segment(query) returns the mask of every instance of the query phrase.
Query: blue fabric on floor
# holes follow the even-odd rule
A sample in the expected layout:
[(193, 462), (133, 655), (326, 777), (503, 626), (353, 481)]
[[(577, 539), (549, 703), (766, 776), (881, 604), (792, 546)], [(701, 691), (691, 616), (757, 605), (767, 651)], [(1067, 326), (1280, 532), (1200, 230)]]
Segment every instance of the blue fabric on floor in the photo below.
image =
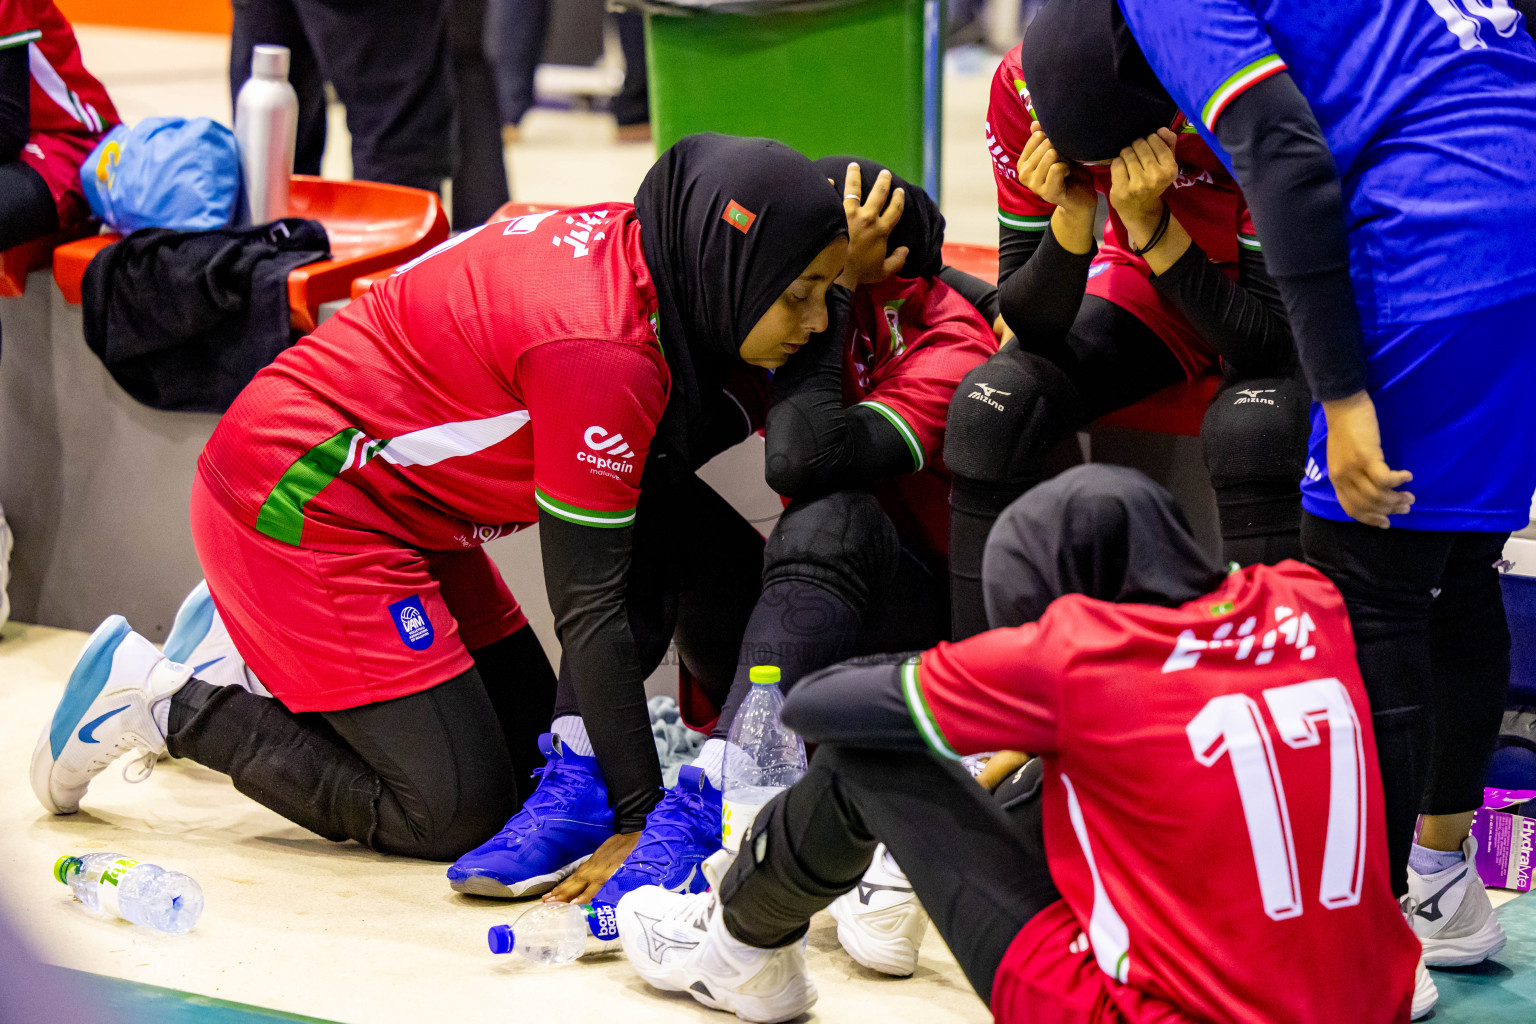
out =
[(662, 770), (664, 785), (670, 788), (677, 782), (681, 767), (692, 763), (707, 737), (683, 724), (677, 702), (669, 696), (656, 696), (648, 701), (653, 736)]

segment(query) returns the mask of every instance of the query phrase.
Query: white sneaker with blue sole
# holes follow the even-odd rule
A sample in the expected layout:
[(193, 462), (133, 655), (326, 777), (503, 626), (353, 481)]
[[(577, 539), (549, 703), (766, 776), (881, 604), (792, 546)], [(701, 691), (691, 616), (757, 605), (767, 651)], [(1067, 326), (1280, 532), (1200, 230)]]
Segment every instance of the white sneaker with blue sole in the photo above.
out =
[(45, 808), (55, 814), (74, 814), (92, 779), (120, 756), (136, 748), (146, 752), (145, 770), (152, 768), (154, 758), (166, 750), (166, 740), (152, 713), (154, 703), (175, 693), (191, 676), (191, 667), (168, 660), (154, 644), (131, 630), (123, 616), (111, 616), (88, 638), (51, 720), (43, 728), (32, 758), (31, 775), (33, 790)]
[(214, 603), (206, 580), (199, 583), (186, 597), (177, 612), (163, 649), (167, 659), (191, 666), (194, 677), (215, 686), (236, 685), (258, 696), (270, 697), (271, 693), (254, 674), (236, 648)]

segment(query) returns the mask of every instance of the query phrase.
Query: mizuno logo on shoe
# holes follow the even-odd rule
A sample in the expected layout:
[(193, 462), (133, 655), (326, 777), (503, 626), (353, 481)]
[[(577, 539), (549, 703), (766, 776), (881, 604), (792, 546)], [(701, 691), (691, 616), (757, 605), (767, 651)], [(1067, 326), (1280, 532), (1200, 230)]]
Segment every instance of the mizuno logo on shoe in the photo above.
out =
[(1414, 911), (1415, 915), (1431, 922), (1438, 921), (1444, 916), (1439, 908), (1439, 902), (1446, 893), (1465, 878), (1469, 869), (1464, 867), (1464, 870), (1427, 900), (1422, 901)]
[(686, 952), (695, 949), (699, 942), (673, 939), (657, 934), (656, 927), (660, 919), (636, 913), (635, 917), (641, 923), (646, 943), (647, 953), (653, 962), (660, 964), (665, 962), (664, 957), (670, 951)]
[(95, 729), (108, 719), (128, 709), (130, 705), (124, 705), (102, 715), (81, 727), (77, 735), (80, 740), (85, 743), (97, 743), (100, 741), (94, 738)]
[(226, 656), (221, 656), (198, 665), (193, 668), (192, 675), (195, 676), (210, 667), (223, 660)]
[(670, 891), (685, 894), (692, 892), (690, 887), (699, 870), (699, 866), (696, 862), (691, 868), (687, 876), (677, 884), (673, 886), (665, 886)]
[(909, 886), (896, 886), (865, 882), (861, 880), (857, 885), (860, 903), (868, 906), (873, 894), (878, 891), (885, 891), (910, 894), (915, 891)]

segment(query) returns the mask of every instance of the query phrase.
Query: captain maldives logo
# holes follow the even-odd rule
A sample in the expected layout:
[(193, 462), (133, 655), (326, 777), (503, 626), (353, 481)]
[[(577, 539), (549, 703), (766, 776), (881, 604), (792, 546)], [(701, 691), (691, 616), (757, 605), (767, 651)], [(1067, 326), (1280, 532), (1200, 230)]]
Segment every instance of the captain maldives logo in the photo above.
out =
[(756, 219), (756, 214), (749, 211), (733, 199), (728, 204), (722, 216), (723, 219), (744, 234), (749, 231)]
[(389, 605), (389, 610), (400, 637), (407, 647), (413, 650), (424, 650), (430, 646), (435, 638), (433, 628), (425, 613), (419, 594), (415, 594), (407, 598)]

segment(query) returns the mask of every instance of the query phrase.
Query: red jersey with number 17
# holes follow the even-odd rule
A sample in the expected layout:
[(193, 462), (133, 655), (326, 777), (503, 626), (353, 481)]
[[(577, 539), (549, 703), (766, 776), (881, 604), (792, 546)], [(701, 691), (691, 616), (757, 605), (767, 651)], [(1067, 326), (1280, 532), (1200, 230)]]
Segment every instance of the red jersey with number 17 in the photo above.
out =
[(467, 231), (400, 269), (259, 372), (223, 417), (200, 459), (199, 472), (228, 510), (268, 537), (304, 548), (343, 550), (376, 544), (380, 533), (422, 551), (470, 548), (537, 520), (540, 512), (593, 527), (620, 527), (633, 523), (643, 464), (667, 400), (670, 377), (656, 335), (656, 298), (632, 205), (611, 204), (527, 216)]
[(1348, 619), (1338, 592), (1316, 570), (1288, 561), (1235, 572), (1219, 590), (1179, 608), (1110, 603), (1072, 594), (1055, 601), (1038, 622), (940, 646), (902, 669), (909, 707), (933, 748), (947, 756), (1007, 748), (1036, 752), (1045, 759), (1044, 825), (1050, 870), (1064, 900), (1026, 925), (998, 970), (991, 1006), (999, 1021), (1180, 1021), (1384, 1024), (1408, 1021), (1419, 946), (1390, 890), (1378, 758)]

